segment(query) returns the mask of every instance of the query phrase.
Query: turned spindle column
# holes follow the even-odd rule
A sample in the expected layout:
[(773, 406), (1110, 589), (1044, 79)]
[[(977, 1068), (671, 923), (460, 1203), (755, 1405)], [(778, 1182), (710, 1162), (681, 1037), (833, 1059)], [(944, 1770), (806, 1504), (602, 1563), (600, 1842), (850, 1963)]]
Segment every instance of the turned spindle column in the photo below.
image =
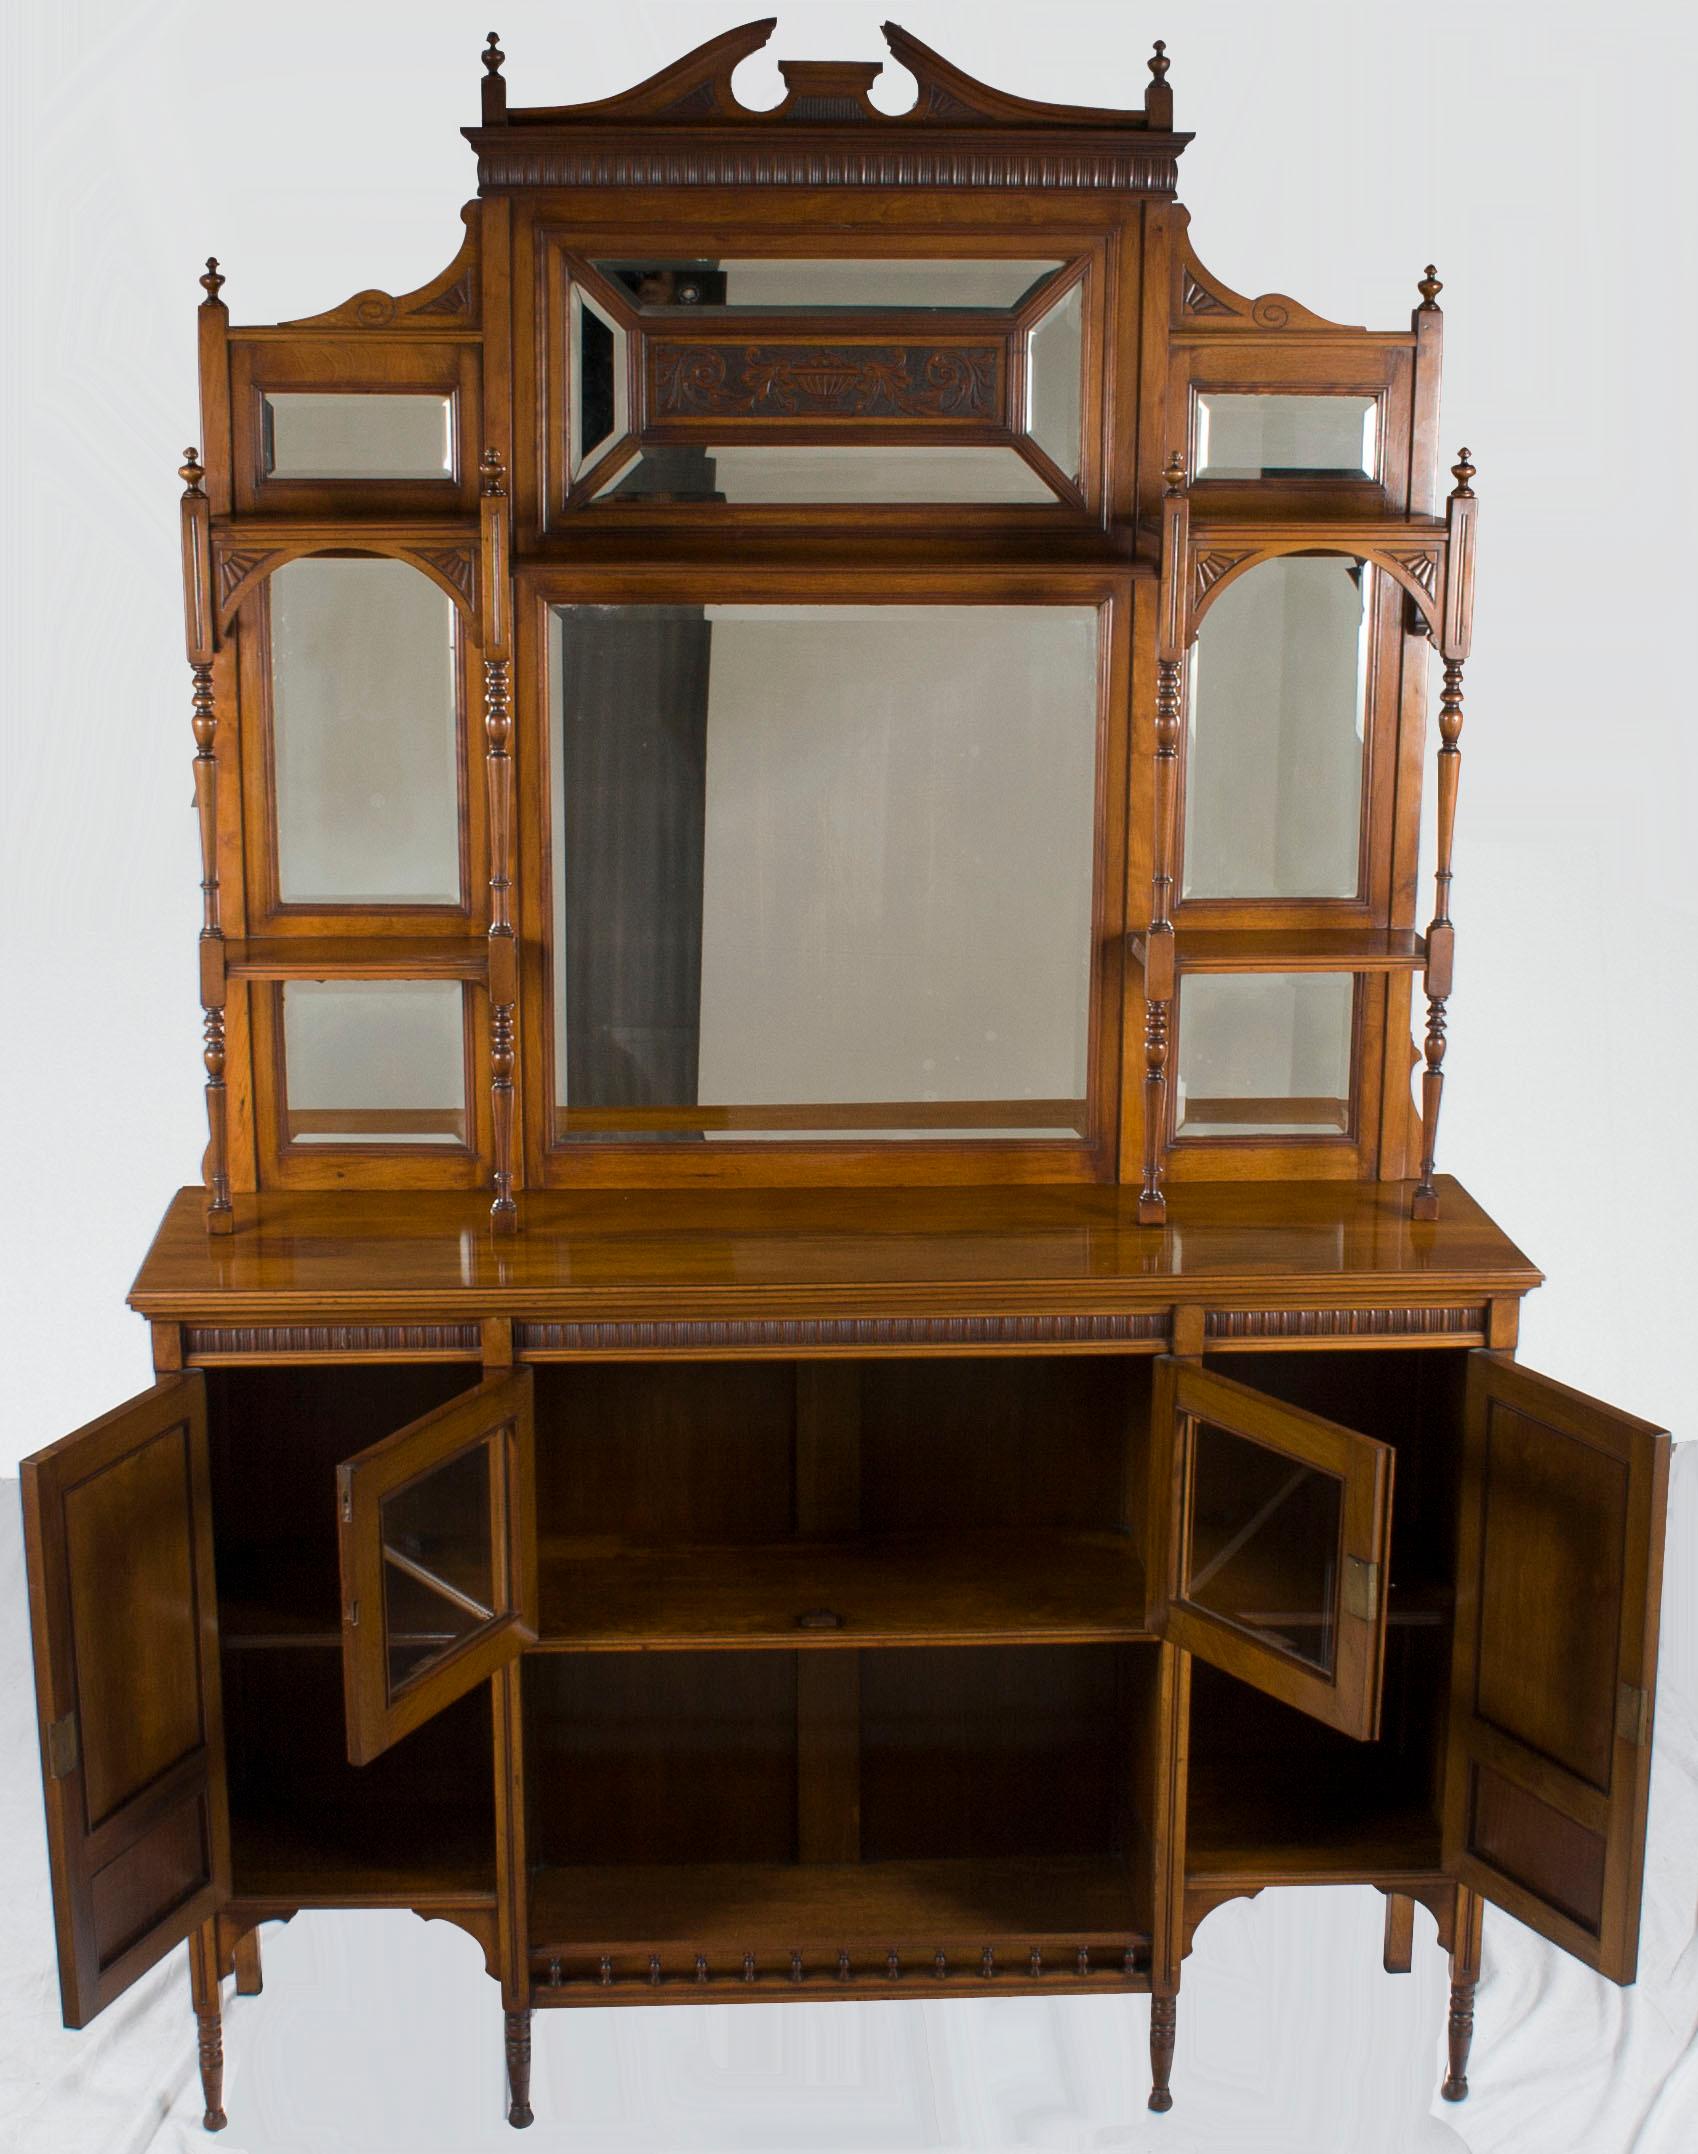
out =
[(517, 1229), (517, 1205), (514, 1193), (514, 1095), (517, 946), (511, 915), (513, 815), (510, 684), (511, 636), (509, 597), (508, 504), (502, 458), (493, 447), (483, 456), (481, 498), (486, 761), (488, 793), (490, 864), (490, 919), (488, 938), (493, 1175), (492, 1230), (510, 1234)]
[(1474, 1999), (1480, 1970), (1484, 1901), (1469, 1889), (1458, 1887), (1450, 1958), (1452, 1975), (1447, 2033), (1448, 2043), (1448, 2071), (1440, 2092), (1447, 2102), (1461, 2102), (1468, 2094), (1467, 2070), (1474, 2025)]
[(179, 470), (185, 489), (180, 506), (187, 652), (193, 685), (194, 793), (201, 851), (203, 915), (199, 941), (200, 998), (203, 1010), (203, 1046), (209, 1139), (203, 1170), (207, 1192), (206, 1225), (211, 1233), (229, 1233), (233, 1227), (228, 1160), (225, 1028), (226, 968), (219, 886), (216, 740), (218, 723), (213, 684), (214, 637), (211, 575), (210, 506), (203, 482), (206, 475), (192, 446)]
[(1158, 625), (1154, 744), (1154, 824), (1151, 919), (1144, 956), (1145, 1035), (1143, 1184), (1137, 1201), (1140, 1224), (1161, 1224), (1165, 1219), (1162, 1166), (1166, 1134), (1170, 1021), (1175, 988), (1174, 932), (1170, 920), (1182, 702), (1181, 677), (1185, 639), (1185, 579), (1187, 571), (1189, 506), (1184, 455), (1175, 450), (1163, 472), (1169, 486), (1163, 502), (1163, 567)]
[(1437, 826), (1434, 917), (1428, 929), (1424, 988), (1427, 1010), (1422, 1087), (1422, 1157), (1410, 1213), (1417, 1220), (1435, 1220), (1439, 1214), (1434, 1178), (1437, 1127), (1443, 1091), (1447, 1004), (1453, 980), (1454, 932), (1450, 914), (1453, 839), (1460, 770), (1460, 738), (1463, 722), (1463, 664), (1469, 644), (1475, 500), (1470, 482), (1476, 471), (1465, 447), (1452, 471), (1457, 483), (1449, 499), (1444, 613), (1440, 646), (1445, 668), (1439, 708), (1440, 751), (1437, 760)]

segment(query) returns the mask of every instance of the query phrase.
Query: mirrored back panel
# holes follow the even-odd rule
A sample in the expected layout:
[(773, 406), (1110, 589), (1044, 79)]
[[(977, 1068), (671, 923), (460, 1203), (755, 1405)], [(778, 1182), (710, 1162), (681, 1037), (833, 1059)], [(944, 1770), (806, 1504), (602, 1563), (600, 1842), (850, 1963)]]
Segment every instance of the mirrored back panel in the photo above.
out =
[(551, 1095), (554, 1143), (1081, 1138), (1088, 1121), (1099, 702), (1099, 611), (1092, 605), (557, 605), (550, 614)]

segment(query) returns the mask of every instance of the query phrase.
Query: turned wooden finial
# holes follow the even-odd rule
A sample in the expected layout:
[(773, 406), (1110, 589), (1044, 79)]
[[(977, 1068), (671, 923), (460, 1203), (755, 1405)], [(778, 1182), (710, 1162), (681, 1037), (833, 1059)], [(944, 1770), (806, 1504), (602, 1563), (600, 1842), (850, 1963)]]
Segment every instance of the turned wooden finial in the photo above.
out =
[(1459, 453), (1459, 461), (1450, 468), (1457, 482), (1452, 491), (1451, 499), (1473, 499), (1473, 490), (1470, 482), (1476, 474), (1476, 467), (1470, 459), (1470, 450), (1464, 446)]
[(485, 450), (480, 462), (481, 494), (486, 497), (496, 498), (505, 495), (505, 466), (499, 451), (493, 446)]
[(488, 35), (486, 47), (481, 56), (486, 70), (492, 76), (498, 74), (506, 56), (500, 46), (498, 33), (492, 30)]
[(1188, 480), (1187, 460), (1184, 451), (1176, 449), (1171, 452), (1163, 473), (1169, 494), (1176, 495), (1185, 493)]
[(218, 257), (209, 256), (206, 261), (206, 271), (198, 280), (205, 291), (209, 300), (217, 301), (222, 286), (226, 280), (218, 271)]
[(1149, 71), (1158, 84), (1163, 82), (1169, 71), (1171, 63), (1166, 53), (1165, 40), (1157, 39), (1154, 43), (1153, 52), (1147, 63)]
[(202, 482), (206, 474), (199, 461), (197, 450), (192, 445), (184, 450), (184, 461), (179, 470), (179, 475), (185, 482), (185, 497), (197, 497), (203, 493)]
[(1440, 311), (1437, 306), (1438, 295), (1444, 288), (1442, 282), (1437, 278), (1435, 266), (1430, 262), (1425, 268), (1424, 276), (1418, 281), (1418, 289), (1421, 295), (1423, 311)]

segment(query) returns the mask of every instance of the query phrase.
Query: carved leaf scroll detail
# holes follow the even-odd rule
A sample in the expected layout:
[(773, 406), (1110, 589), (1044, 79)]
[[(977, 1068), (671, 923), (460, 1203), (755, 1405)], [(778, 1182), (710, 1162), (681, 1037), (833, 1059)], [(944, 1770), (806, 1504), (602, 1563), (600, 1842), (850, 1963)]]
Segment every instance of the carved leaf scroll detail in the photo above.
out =
[(949, 347), (780, 346), (776, 345), (717, 346), (656, 342), (649, 346), (651, 408), (657, 416), (839, 417), (848, 418), (905, 417), (994, 421), (1001, 415), (1001, 345)]

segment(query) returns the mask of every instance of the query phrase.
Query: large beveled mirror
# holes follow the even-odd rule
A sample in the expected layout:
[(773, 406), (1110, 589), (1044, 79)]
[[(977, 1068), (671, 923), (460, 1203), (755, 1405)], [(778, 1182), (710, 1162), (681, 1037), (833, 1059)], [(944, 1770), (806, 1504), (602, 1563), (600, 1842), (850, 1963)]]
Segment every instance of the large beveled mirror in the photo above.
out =
[(555, 1142), (997, 1138), (1079, 1139), (1086, 1127), (1092, 978), (1099, 623), (1095, 605), (720, 604), (557, 606), (551, 619), (552, 1095)]

